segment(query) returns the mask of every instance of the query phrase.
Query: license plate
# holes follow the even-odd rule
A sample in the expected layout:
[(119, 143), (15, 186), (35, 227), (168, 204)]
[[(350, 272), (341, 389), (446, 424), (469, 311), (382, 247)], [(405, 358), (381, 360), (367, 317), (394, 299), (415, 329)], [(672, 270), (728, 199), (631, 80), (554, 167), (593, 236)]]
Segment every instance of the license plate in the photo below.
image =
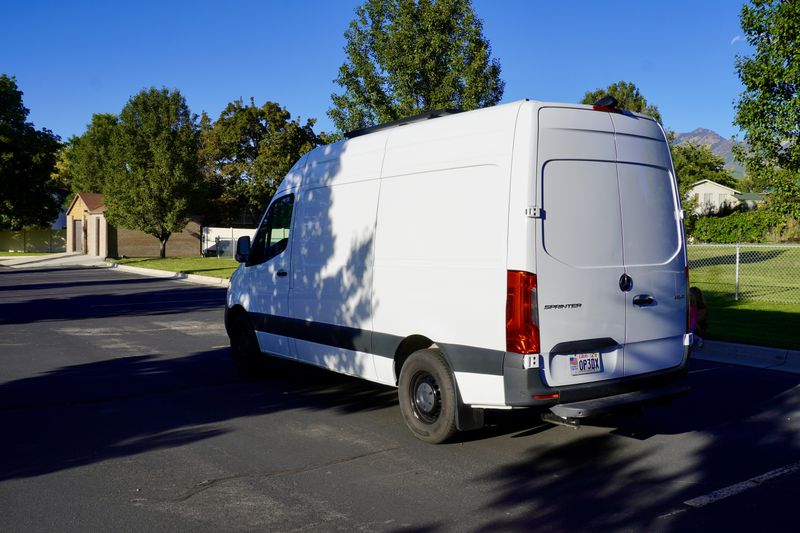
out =
[(600, 355), (599, 353), (585, 353), (581, 354), (570, 355), (570, 370), (572, 375), (577, 375), (594, 373), (598, 373), (602, 371)]

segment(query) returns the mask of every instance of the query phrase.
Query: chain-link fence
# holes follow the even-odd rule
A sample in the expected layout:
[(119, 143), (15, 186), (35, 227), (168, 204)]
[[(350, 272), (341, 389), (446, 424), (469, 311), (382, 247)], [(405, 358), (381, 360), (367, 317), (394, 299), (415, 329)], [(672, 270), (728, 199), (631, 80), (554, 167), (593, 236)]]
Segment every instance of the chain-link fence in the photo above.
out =
[(690, 284), (708, 292), (738, 300), (744, 299), (749, 300), (789, 303), (800, 303), (800, 245), (790, 245), (722, 244), (688, 245), (688, 254), (690, 274)]

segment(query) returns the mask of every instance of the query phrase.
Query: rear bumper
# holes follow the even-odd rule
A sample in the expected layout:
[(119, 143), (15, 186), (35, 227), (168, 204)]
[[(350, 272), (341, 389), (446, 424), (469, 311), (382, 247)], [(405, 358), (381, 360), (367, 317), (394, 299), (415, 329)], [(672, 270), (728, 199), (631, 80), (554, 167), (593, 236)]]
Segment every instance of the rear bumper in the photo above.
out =
[[(506, 404), (515, 407), (550, 407), (561, 405), (571, 413), (592, 412), (592, 415), (569, 414), (569, 417), (580, 418), (618, 409), (628, 405), (647, 403), (684, 393), (688, 388), (679, 386), (669, 387), (686, 376), (688, 367), (688, 357), (684, 357), (682, 363), (675, 367), (649, 373), (609, 380), (573, 385), (552, 387), (545, 385), (539, 369), (523, 369), (522, 356), (507, 352), (504, 362), (504, 376), (506, 399)], [(533, 396), (545, 396), (558, 394), (558, 398), (537, 400)], [(565, 407), (573, 404), (592, 401), (592, 405)]]
[(625, 393), (588, 400), (554, 405), (549, 410), (561, 418), (586, 418), (598, 416), (614, 412), (619, 410), (661, 402), (688, 393), (691, 388), (686, 384), (676, 383), (644, 390)]

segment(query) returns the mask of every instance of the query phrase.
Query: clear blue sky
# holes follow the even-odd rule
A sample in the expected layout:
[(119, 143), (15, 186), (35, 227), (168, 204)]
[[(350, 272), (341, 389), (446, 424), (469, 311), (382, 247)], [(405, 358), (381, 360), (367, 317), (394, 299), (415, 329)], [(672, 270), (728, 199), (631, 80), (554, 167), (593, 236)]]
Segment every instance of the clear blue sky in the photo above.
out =
[[(360, 0), (231, 1), (82, 1), (0, 0), (0, 73), (15, 75), (36, 128), (47, 127), (65, 139), (82, 133), (94, 113), (118, 113), (129, 98), (143, 88), (153, 86), (181, 90), (193, 112), (207, 111), (214, 120), (229, 101), (253, 96), (258, 105), (267, 100), (278, 102), (296, 116), (317, 118), (317, 132), (334, 129), (326, 114), (332, 93), (340, 90), (333, 81), (344, 59), (343, 34)], [(596, 1), (473, 0), (475, 10), (484, 23), (484, 32), (501, 64), (505, 88), (504, 103), (524, 98), (551, 101), (578, 102), (585, 92), (622, 80), (634, 82), (649, 102), (658, 106), (667, 127), (681, 133), (704, 126), (728, 138), (735, 133), (733, 105), (742, 89), (734, 69), (734, 55), (749, 53), (742, 39), (738, 16), (743, 2), (735, 0)]]

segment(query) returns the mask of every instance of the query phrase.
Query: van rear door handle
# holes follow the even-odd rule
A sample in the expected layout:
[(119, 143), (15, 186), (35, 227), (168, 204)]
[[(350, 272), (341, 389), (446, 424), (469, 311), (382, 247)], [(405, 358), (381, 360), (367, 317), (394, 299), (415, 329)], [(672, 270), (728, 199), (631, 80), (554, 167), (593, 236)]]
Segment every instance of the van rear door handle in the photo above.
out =
[(633, 304), (639, 306), (647, 306), (651, 305), (655, 302), (655, 298), (651, 295), (645, 294), (635, 295), (633, 299)]
[(284, 270), (280, 270), (276, 272), (276, 275), (279, 277), (283, 277), (287, 276), (287, 272)]

